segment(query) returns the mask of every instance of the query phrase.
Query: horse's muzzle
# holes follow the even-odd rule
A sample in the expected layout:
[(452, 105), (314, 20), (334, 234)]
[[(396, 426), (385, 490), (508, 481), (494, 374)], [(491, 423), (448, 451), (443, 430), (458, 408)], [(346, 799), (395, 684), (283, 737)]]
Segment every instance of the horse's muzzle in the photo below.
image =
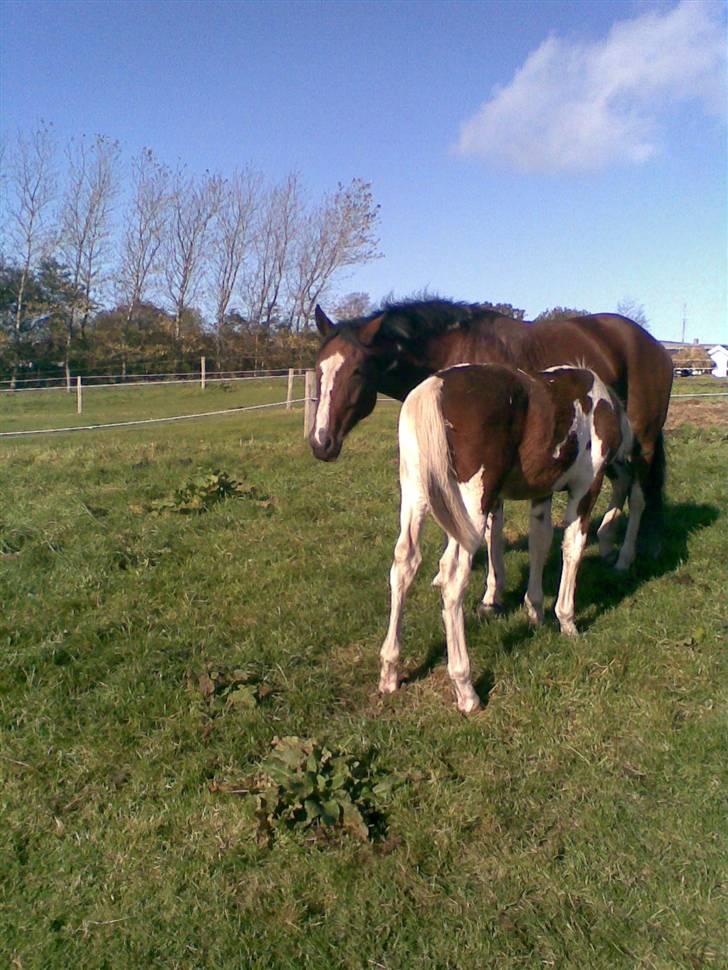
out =
[(312, 433), (309, 438), (309, 443), (314, 456), (318, 459), (324, 461), (332, 461), (339, 457), (341, 449), (341, 441), (331, 436), (327, 435), (321, 438)]

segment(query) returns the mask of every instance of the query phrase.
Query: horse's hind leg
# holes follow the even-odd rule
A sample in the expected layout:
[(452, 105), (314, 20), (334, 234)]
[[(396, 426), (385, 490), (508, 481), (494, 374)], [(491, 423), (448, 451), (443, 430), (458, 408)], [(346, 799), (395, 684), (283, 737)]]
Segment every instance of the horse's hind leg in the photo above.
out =
[(642, 485), (636, 479), (632, 484), (629, 497), (629, 518), (624, 540), (615, 568), (620, 571), (627, 571), (635, 560), (637, 539), (639, 531), (640, 523), (645, 506), (645, 499)]
[(398, 688), (398, 663), (400, 651), (400, 625), (406, 594), (415, 576), (421, 561), (421, 554), (419, 546), (419, 536), (427, 507), (425, 499), (419, 487), (411, 480), (402, 479), (402, 499), (400, 517), (400, 534), (395, 547), (393, 563), (390, 572), (391, 604), (389, 628), (380, 652), (380, 670), (379, 691), (383, 693), (393, 693)]
[(623, 461), (615, 461), (607, 471), (612, 484), (612, 492), (609, 506), (597, 531), (600, 556), (604, 559), (609, 559), (614, 551), (619, 523), (623, 513), (623, 507), (630, 489), (631, 477), (631, 466)]
[(446, 631), (448, 658), (448, 672), (456, 692), (458, 710), (466, 713), (472, 712), (480, 706), (480, 701), (471, 681), (470, 664), (465, 640), (463, 603), (465, 592), (471, 571), (472, 557), (466, 549), (451, 539), (441, 560), (439, 574), (441, 581), (443, 604), (443, 615)]
[(482, 601), (478, 606), (477, 613), (482, 618), (488, 618), (502, 614), (503, 610), (503, 595), (505, 583), (505, 568), (503, 542), (503, 531), (504, 515), (503, 502), (499, 501), (487, 519), (485, 529), (485, 541), (488, 559), (485, 591)]
[(551, 509), (552, 499), (550, 495), (547, 499), (533, 501), (531, 505), (529, 527), (529, 581), (524, 603), (530, 623), (535, 625), (543, 622), (543, 569), (551, 548), (553, 536), (553, 529)]

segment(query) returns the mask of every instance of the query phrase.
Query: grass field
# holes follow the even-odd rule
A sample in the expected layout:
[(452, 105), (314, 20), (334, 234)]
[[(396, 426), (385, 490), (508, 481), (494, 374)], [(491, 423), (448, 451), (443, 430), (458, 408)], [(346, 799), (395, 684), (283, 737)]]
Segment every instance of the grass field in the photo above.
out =
[[(82, 415), (78, 415), (75, 388), (70, 394), (63, 389), (22, 391), (15, 394), (0, 393), (0, 432), (22, 431), (38, 429), (75, 427), (195, 413), (286, 401), (287, 378), (274, 378), (210, 383), (202, 393), (197, 383), (183, 384), (152, 384), (141, 386), (84, 387)], [(303, 399), (304, 383), (302, 376), (294, 379), (294, 398)]]
[[(436, 528), (426, 530), (423, 567), (411, 593), (403, 632), (407, 686), (394, 697), (377, 697), (378, 650), (386, 628), (389, 568), (398, 518), (396, 407), (381, 407), (347, 440), (339, 463), (315, 463), (301, 437), (302, 412), (262, 411), (175, 424), (0, 441), (0, 785), (0, 966), (19, 968), (484, 968), (692, 968), (725, 966), (726, 782), (725, 658), (728, 473), (728, 424), (722, 411), (702, 428), (687, 415), (670, 430), (667, 525), (662, 556), (618, 577), (588, 548), (577, 593), (578, 641), (563, 639), (552, 621), (532, 632), (519, 605), (527, 569), (525, 505), (507, 506), (508, 616), (489, 625), (468, 620), (468, 644), (484, 711), (467, 719), (457, 714), (444, 666), (438, 595), (429, 586), (441, 548)], [(278, 825), (263, 839), (249, 788), (275, 737), (315, 738), (348, 757), (371, 756), (380, 823), (367, 840), (339, 830)], [(95, 405), (89, 390), (82, 424), (247, 404), (251, 392), (165, 388), (111, 391)], [(0, 430), (60, 426), (75, 419), (74, 405), (52, 405), (49, 394), (0, 398)], [(250, 487), (199, 514), (176, 514), (177, 489), (216, 469)], [(546, 572), (547, 605), (553, 602), (559, 564), (556, 547)], [(205, 687), (213, 671), (245, 701)], [(481, 578), (473, 577), (467, 606), (477, 603)], [(282, 384), (252, 391), (274, 401)], [(690, 379), (676, 391), (701, 389)]]

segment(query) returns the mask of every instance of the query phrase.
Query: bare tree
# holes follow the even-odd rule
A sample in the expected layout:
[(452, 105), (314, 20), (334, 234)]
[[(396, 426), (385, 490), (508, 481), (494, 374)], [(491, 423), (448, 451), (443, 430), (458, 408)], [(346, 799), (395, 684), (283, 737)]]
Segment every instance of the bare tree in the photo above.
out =
[(69, 144), (67, 154), (69, 168), (67, 185), (60, 213), (60, 252), (62, 260), (69, 273), (69, 281), (72, 291), (78, 295), (74, 300), (67, 315), (64, 354), (64, 363), (67, 387), (70, 391), (70, 352), (78, 323), (83, 337), (96, 294), (105, 279), (111, 224), (111, 208), (116, 189), (116, 170), (120, 149), (117, 142), (98, 135), (90, 147), (84, 139)]
[(371, 311), (372, 307), (371, 300), (369, 294), (364, 292), (351, 292), (340, 299), (336, 304), (333, 309), (336, 319), (341, 320), (351, 320), (363, 317)]
[(617, 303), (617, 312), (633, 320), (646, 330), (650, 332), (650, 324), (644, 306), (636, 300), (631, 298), (624, 298)]
[(170, 174), (168, 169), (158, 161), (150, 149), (145, 148), (132, 162), (132, 180), (133, 192), (124, 216), (119, 267), (116, 283), (118, 300), (125, 308), (122, 356), (122, 371), (126, 373), (129, 335), (137, 308), (142, 302), (159, 269), (160, 248), (163, 240), (169, 193)]
[(205, 248), (211, 221), (218, 210), (222, 181), (218, 176), (207, 175), (199, 181), (178, 171), (170, 199), (165, 256), (165, 272), (166, 292), (174, 317), (174, 339), (177, 346), (180, 341), (182, 317), (185, 310), (189, 307), (199, 288), (205, 268)]
[(312, 317), (315, 305), (321, 300), (334, 275), (344, 267), (367, 262), (378, 257), (378, 240), (375, 235), (379, 207), (374, 202), (370, 184), (356, 177), (348, 186), (339, 185), (336, 192), (326, 198), (304, 218), (296, 243), (295, 259), (291, 281), (291, 310), (292, 328), (298, 330), (307, 327)]
[(9, 164), (9, 182), (12, 193), (8, 207), (9, 224), (8, 234), (18, 260), (17, 292), (15, 298), (12, 340), (15, 348), (11, 377), (11, 389), (16, 387), (18, 357), (26, 313), (26, 292), (31, 274), (48, 251), (51, 235), (47, 218), (49, 206), (54, 197), (56, 182), (54, 166), (55, 158), (55, 144), (50, 126), (42, 123), (28, 137), (18, 136)]
[(249, 170), (237, 172), (221, 186), (220, 203), (212, 227), (210, 250), (212, 293), (215, 306), (215, 333), (219, 359), (225, 318), (238, 283), (243, 265), (248, 255), (253, 237), (254, 223), (260, 195), (260, 176)]
[(287, 276), (290, 271), (293, 244), (299, 230), (302, 210), (301, 193), (298, 176), (291, 173), (284, 182), (269, 191), (260, 208), (258, 223), (256, 227), (255, 268), (248, 282), (247, 293), (247, 307), (249, 319), (256, 324), (268, 327), (279, 318)]

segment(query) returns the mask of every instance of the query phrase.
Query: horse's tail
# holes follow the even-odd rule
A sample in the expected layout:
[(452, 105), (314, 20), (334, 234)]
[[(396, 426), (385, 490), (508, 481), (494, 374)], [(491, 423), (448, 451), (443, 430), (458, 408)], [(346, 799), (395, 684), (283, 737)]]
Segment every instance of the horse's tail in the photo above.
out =
[(442, 378), (433, 375), (413, 390), (407, 398), (403, 407), (400, 425), (400, 454), (405, 465), (409, 465), (406, 449), (411, 449), (413, 437), (417, 448), (416, 465), (419, 482), (433, 516), (446, 533), (467, 549), (473, 555), (483, 542), (467, 511), (452, 466), (441, 402)]
[(661, 430), (656, 438), (652, 458), (642, 482), (645, 504), (640, 531), (640, 545), (651, 553), (656, 555), (660, 548), (664, 521), (664, 490), (666, 478), (666, 455), (663, 432)]

